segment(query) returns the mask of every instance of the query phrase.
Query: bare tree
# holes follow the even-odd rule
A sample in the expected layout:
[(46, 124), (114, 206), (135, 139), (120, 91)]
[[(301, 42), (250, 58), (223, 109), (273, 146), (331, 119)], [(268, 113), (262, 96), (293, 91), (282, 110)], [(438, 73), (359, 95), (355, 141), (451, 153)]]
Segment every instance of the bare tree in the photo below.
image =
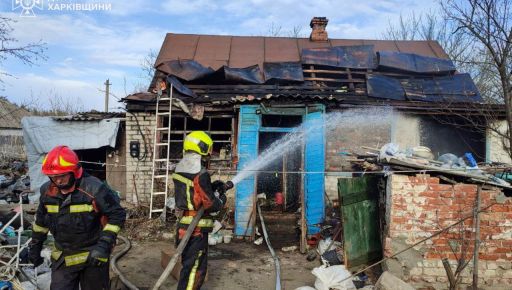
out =
[(505, 114), (507, 125), (505, 132), (501, 132), (504, 138), (504, 146), (511, 156), (512, 132), (510, 129), (512, 125), (512, 86), (511, 82), (512, 72), (512, 13), (510, 0), (449, 0), (441, 3), (444, 12), (448, 21), (456, 27), (455, 33), (462, 33), (467, 36), (477, 44), (477, 47), (484, 55), (489, 56), (484, 60), (489, 69), (497, 72), (498, 96), (498, 101), (505, 105)]
[(146, 80), (151, 81), (154, 75), (155, 71), (155, 62), (158, 56), (157, 52), (151, 49), (141, 62), (142, 78)]
[[(45, 93), (41, 93), (36, 97), (32, 92), (30, 99), (24, 103), (19, 106), (26, 109), (28, 109), (33, 115), (42, 116), (57, 116), (70, 115), (85, 111), (84, 106), (80, 98), (65, 98), (63, 97), (53, 90), (50, 90)], [(49, 100), (44, 105), (40, 103), (41, 100)]]
[(277, 24), (273, 22), (268, 26), (268, 28), (264, 35), (274, 37), (287, 37), (298, 38), (307, 36), (302, 32), (303, 27), (297, 25), (288, 30), (287, 29), (283, 29), (282, 25)]
[[(12, 36), (13, 29), (12, 24), (16, 22), (15, 20), (5, 17), (0, 16), (0, 63), (1, 63), (9, 58), (14, 58), (26, 65), (33, 65), (40, 60), (46, 60), (45, 52), (46, 48), (46, 44), (42, 40), (25, 44), (19, 44), (17, 39)], [(12, 76), (8, 73), (2, 71), (0, 75), (7, 76)], [(0, 82), (2, 82), (1, 77), (0, 78)]]

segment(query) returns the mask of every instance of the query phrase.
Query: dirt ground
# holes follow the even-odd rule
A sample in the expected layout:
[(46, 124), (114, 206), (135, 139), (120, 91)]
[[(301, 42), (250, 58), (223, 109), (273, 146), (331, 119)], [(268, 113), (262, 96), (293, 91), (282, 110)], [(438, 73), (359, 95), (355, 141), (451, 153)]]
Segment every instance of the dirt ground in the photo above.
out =
[[(234, 241), (229, 244), (221, 244), (209, 247), (208, 266), (208, 279), (201, 289), (275, 289), (275, 274), (273, 260), (265, 244), (258, 246), (248, 242)], [(161, 250), (170, 246), (170, 241), (138, 241), (132, 243), (132, 249), (119, 261), (118, 265), (123, 274), (140, 289), (150, 289), (157, 280), (163, 270), (160, 264)], [(306, 285), (313, 286), (315, 278), (311, 273), (312, 269), (320, 265), (319, 259), (309, 263), (304, 256), (297, 251), (291, 252), (284, 252), (277, 250), (276, 252), (280, 259), (282, 283), (284, 289), (293, 289)], [(161, 289), (176, 289), (176, 280), (171, 276)]]

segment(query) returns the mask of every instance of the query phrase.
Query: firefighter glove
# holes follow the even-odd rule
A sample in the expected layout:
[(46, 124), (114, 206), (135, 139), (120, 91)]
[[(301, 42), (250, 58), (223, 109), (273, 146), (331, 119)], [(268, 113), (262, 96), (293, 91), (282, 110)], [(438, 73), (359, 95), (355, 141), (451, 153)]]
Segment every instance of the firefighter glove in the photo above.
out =
[(226, 191), (226, 186), (224, 182), (220, 180), (217, 180), (212, 183), (212, 189), (217, 192), (221, 195), (223, 195)]
[(44, 262), (44, 260), (41, 256), (41, 253), (42, 247), (38, 245), (33, 245), (29, 250), (29, 261), (35, 266), (33, 267), (37, 267), (40, 265)]
[(110, 256), (111, 249), (111, 245), (103, 240), (100, 239), (96, 246), (91, 249), (89, 257), (88, 262), (91, 266), (101, 266), (106, 263), (107, 263)]

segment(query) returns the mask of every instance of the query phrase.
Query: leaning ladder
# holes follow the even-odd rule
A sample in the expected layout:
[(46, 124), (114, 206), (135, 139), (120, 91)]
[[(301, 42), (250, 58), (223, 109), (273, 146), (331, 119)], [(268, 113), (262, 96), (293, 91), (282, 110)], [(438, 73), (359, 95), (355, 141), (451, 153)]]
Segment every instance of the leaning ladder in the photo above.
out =
[[(171, 83), (167, 97), (163, 95), (160, 89), (157, 96), (155, 115), (156, 116), (154, 132), (153, 147), (151, 190), (150, 210), (149, 217), (152, 218), (153, 214), (161, 213), (161, 218), (165, 220), (166, 216), (166, 206), (168, 194), (169, 176), (169, 161), (170, 143), (171, 123), (173, 92), (173, 87)], [(164, 196), (164, 201), (163, 208), (155, 208), (155, 201), (158, 196)], [(164, 187), (163, 190), (155, 187), (163, 183)], [(166, 143), (162, 138), (165, 132), (167, 135)], [(168, 122), (164, 125), (164, 117), (168, 117)], [(168, 104), (168, 111), (162, 110), (162, 107), (166, 107)]]

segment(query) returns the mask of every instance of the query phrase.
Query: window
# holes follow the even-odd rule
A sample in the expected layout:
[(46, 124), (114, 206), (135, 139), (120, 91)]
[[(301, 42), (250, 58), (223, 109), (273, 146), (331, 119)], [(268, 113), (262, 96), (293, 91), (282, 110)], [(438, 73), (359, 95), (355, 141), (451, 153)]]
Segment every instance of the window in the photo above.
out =
[[(174, 162), (178, 161), (182, 158), (183, 148), (183, 142), (186, 135), (192, 131), (197, 130), (201, 130), (210, 134), (214, 143), (212, 152), (210, 168), (229, 168), (232, 164), (232, 148), (234, 137), (234, 118), (230, 115), (220, 115), (216, 116), (206, 116), (200, 121), (192, 119), (191, 117), (180, 116), (172, 117), (171, 122), (171, 130), (169, 154), (169, 159)], [(167, 134), (162, 134), (162, 141), (167, 142)], [(168, 119), (166, 116), (163, 120), (164, 124), (168, 123)]]

